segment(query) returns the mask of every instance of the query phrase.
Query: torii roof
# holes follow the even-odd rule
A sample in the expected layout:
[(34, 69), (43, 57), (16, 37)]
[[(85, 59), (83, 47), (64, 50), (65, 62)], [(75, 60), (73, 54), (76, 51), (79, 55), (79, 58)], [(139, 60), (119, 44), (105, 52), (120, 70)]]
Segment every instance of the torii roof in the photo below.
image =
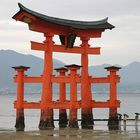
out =
[(78, 29), (86, 30), (87, 29), (111, 29), (115, 27), (106, 21), (109, 19), (107, 18), (97, 21), (81, 21), (71, 20), (58, 18), (45, 15), (39, 13), (31, 10), (23, 6), (22, 4), (18, 3), (20, 10), (20, 11), (13, 16), (14, 19), (23, 12), (25, 12), (33, 16), (38, 19), (43, 20), (45, 22), (47, 22), (55, 24), (64, 26), (73, 28)]

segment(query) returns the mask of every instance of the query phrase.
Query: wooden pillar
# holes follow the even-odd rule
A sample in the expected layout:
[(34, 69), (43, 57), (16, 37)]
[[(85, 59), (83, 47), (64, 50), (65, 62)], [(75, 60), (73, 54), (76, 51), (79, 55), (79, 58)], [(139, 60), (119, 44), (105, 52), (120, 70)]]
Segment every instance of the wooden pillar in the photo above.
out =
[(85, 50), (84, 51), (81, 56), (81, 63), (82, 67), (81, 76), (81, 100), (82, 104), (81, 105), (82, 109), (81, 112), (82, 110), (81, 118), (82, 118), (81, 122), (82, 128), (93, 128), (93, 123), (94, 125), (93, 118), (91, 103), (92, 99), (91, 92), (91, 86), (89, 81), (88, 66), (88, 54), (87, 50), (89, 47), (89, 43), (88, 45), (89, 38), (83, 37), (81, 37), (82, 45), (81, 43), (81, 47)]
[(110, 83), (110, 100), (109, 98), (110, 102), (109, 114), (109, 118), (108, 125), (110, 126), (114, 126), (109, 128), (111, 129), (118, 129), (119, 121), (117, 111), (117, 107), (115, 107), (117, 100), (117, 79), (115, 79), (119, 77), (116, 75), (116, 72), (121, 68), (119, 67), (112, 66), (110, 67), (106, 67), (105, 70), (106, 68), (108, 72), (109, 70), (110, 75), (109, 73)]
[(71, 65), (67, 65), (65, 66), (69, 69), (67, 70), (70, 70), (70, 106), (69, 121), (69, 127), (72, 128), (78, 128), (77, 113), (77, 84), (76, 82), (77, 70), (80, 69), (81, 66), (73, 64)]
[(29, 68), (30, 67), (21, 66), (17, 66), (15, 67), (11, 67), (13, 68), (17, 71), (17, 75), (15, 76), (17, 79), (17, 98), (16, 103), (17, 101), (16, 112), (16, 122), (15, 127), (17, 131), (24, 131), (25, 126), (24, 119), (24, 106), (23, 108), (24, 100), (24, 80), (23, 82), (24, 76), (24, 72), (28, 70)]
[[(68, 124), (67, 118), (67, 114), (66, 109), (59, 109), (59, 127), (63, 127), (61, 128), (67, 127), (67, 122)], [(59, 102), (64, 103), (66, 100), (66, 84), (64, 83), (60, 83), (59, 86)], [(58, 72), (59, 72), (59, 76), (61, 77), (65, 77), (66, 72), (69, 71), (64, 67), (60, 67), (62, 68), (58, 68), (54, 69)]]
[(44, 52), (44, 66), (43, 75), (42, 88), (41, 105), (41, 115), (40, 120), (39, 129), (42, 130), (49, 128), (54, 128), (53, 115), (53, 109), (51, 109), (49, 105), (51, 104), (52, 100), (52, 86), (51, 77), (53, 73), (53, 59), (52, 54), (53, 56), (52, 52), (53, 42), (52, 37), (54, 36), (50, 34), (45, 34), (46, 40), (44, 42), (46, 48), (47, 46), (47, 51)]

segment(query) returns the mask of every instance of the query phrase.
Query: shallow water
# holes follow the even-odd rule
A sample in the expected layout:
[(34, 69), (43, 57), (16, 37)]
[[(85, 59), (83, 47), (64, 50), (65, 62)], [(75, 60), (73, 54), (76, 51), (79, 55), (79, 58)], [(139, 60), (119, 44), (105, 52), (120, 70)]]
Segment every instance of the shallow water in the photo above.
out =
[(71, 129), (65, 128), (67, 129), (57, 129), (53, 130), (37, 131), (20, 132), (8, 131), (1, 131), (0, 134), (0, 140), (35, 140), (63, 140), (67, 139), (74, 140), (94, 140), (129, 140), (139, 140), (140, 138), (140, 133), (135, 133), (135, 131), (126, 131), (128, 132), (122, 131), (108, 131), (94, 130), (76, 129)]
[[(127, 121), (126, 125), (125, 127), (121, 121), (121, 125), (120, 130), (116, 131), (109, 131), (107, 126), (107, 122), (95, 122), (94, 128), (93, 130), (77, 129), (68, 129), (70, 128), (62, 129), (58, 129), (58, 122), (55, 122), (56, 129), (52, 130), (40, 131), (39, 132), (38, 127), (40, 115), (40, 110), (25, 110), (25, 132), (16, 132), (14, 127), (15, 123), (15, 110), (13, 107), (13, 102), (16, 98), (16, 94), (0, 94), (0, 140), (45, 140), (52, 139), (50, 140), (57, 139), (69, 139), (73, 140), (78, 139), (86, 139), (91, 140), (89, 139), (102, 140), (118, 140), (123, 139), (140, 140), (140, 121), (138, 122), (138, 126), (135, 126), (135, 122), (133, 121)], [(140, 113), (140, 94), (119, 94), (118, 97), (121, 101), (121, 108), (117, 111), (122, 114), (126, 113), (132, 118), (134, 119), (135, 115), (135, 111)], [(108, 118), (108, 109), (95, 109), (93, 110), (94, 118), (99, 118), (103, 119)], [(38, 101), (41, 95), (37, 94), (26, 94), (25, 97), (27, 101)], [(108, 95), (106, 94), (95, 94), (93, 98), (99, 101), (106, 100), (108, 99)], [(54, 110), (54, 118), (58, 118), (58, 110)], [(78, 116), (80, 119), (81, 110), (78, 110)], [(57, 100), (57, 96), (53, 97)], [(80, 123), (79, 121), (79, 125), (80, 127)]]

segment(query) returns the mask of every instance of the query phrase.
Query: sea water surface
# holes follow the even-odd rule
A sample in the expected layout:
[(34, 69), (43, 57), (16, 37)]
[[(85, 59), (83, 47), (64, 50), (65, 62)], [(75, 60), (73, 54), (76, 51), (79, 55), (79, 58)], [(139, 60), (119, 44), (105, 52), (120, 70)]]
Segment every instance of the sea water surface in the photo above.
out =
[[(59, 139), (69, 139), (73, 140), (78, 139), (89, 139), (87, 140), (93, 139), (102, 140), (100, 139), (106, 140), (110, 140), (115, 139), (113, 140), (127, 139), (140, 140), (140, 121), (139, 121), (137, 126), (135, 125), (135, 121), (127, 121), (126, 123), (126, 127), (121, 121), (121, 126), (118, 131), (109, 131), (107, 126), (107, 122), (94, 122), (95, 124), (93, 130), (78, 128), (80, 129), (73, 129), (67, 128), (63, 129), (59, 129), (58, 124), (58, 122), (55, 122), (55, 127), (57, 128), (53, 129), (55, 130), (49, 129), (45, 131), (39, 131), (38, 127), (40, 116), (40, 110), (25, 110), (25, 123), (26, 127), (24, 132), (16, 132), (14, 127), (16, 118), (15, 114), (17, 113), (13, 107), (13, 103), (16, 98), (16, 94), (0, 94), (0, 140), (38, 140)], [(135, 112), (136, 112), (140, 113), (140, 94), (134, 94), (130, 93), (132, 94), (118, 94), (118, 97), (121, 101), (121, 106), (119, 110), (118, 108), (118, 113), (124, 114), (125, 113), (129, 115), (129, 118), (134, 119), (135, 117)], [(95, 119), (100, 118), (100, 119), (104, 119), (108, 118), (108, 109), (94, 109), (93, 111), (94, 117)], [(25, 96), (25, 100), (30, 101), (39, 101), (40, 99), (40, 94), (32, 93), (26, 93)], [(108, 94), (94, 94), (93, 97), (95, 100), (102, 101), (108, 100), (109, 96)], [(54, 118), (58, 119), (58, 110), (54, 110)], [(54, 96), (54, 100), (58, 100), (58, 96), (56, 93)], [(78, 118), (82, 117), (80, 116), (81, 110), (78, 110)], [(80, 121), (79, 123), (79, 128), (80, 126)]]

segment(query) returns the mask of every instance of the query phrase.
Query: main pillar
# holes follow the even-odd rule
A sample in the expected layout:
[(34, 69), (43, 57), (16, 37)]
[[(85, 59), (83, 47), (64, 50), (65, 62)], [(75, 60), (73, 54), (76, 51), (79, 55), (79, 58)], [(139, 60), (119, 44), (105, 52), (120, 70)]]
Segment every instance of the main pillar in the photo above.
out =
[(24, 118), (24, 109), (23, 105), (24, 101), (24, 79), (23, 81), (24, 77), (24, 72), (28, 70), (30, 68), (28, 67), (22, 66), (18, 66), (16, 67), (11, 67), (14, 68), (17, 72), (16, 78), (17, 80), (17, 94), (16, 109), (16, 122), (15, 127), (17, 131), (23, 131), (25, 127)]
[(67, 70), (70, 70), (70, 106), (69, 121), (69, 127), (72, 128), (78, 128), (77, 113), (77, 81), (76, 83), (77, 70), (80, 69), (81, 66), (73, 64), (71, 65), (67, 65), (65, 66), (69, 69)]
[(88, 66), (88, 53), (89, 43), (88, 45), (89, 38), (85, 37), (81, 37), (81, 41), (82, 41), (81, 47), (82, 47), (84, 51), (81, 56), (81, 63), (82, 67), (81, 76), (81, 96), (82, 106), (81, 104), (82, 109), (81, 112), (82, 110), (81, 119), (82, 117), (81, 124), (82, 128), (91, 128), (92, 130), (94, 122), (93, 121), (93, 117), (91, 103), (92, 99), (91, 90), (91, 86), (89, 81)]
[(52, 86), (51, 77), (53, 73), (53, 63), (52, 54), (53, 56), (52, 52), (53, 42), (52, 37), (54, 36), (50, 34), (45, 34), (46, 40), (44, 42), (46, 48), (47, 46), (47, 51), (45, 51), (44, 56), (44, 68), (43, 72), (42, 89), (41, 106), (41, 115), (40, 120), (39, 129), (42, 130), (49, 128), (54, 128), (53, 115), (53, 109), (51, 109), (51, 105), (50, 107), (52, 100)]
[[(59, 127), (63, 127), (61, 128), (66, 127), (67, 127), (68, 122), (67, 118), (67, 114), (66, 109), (59, 109)], [(59, 86), (59, 102), (64, 103), (66, 100), (66, 84), (64, 83), (60, 83)], [(68, 71), (67, 68), (63, 67), (59, 68), (54, 69), (58, 72), (59, 72), (59, 76), (62, 77), (60, 76), (65, 77), (65, 73)]]
[(106, 68), (108, 72), (109, 70), (110, 75), (109, 73), (110, 83), (110, 100), (109, 98), (110, 102), (109, 117), (108, 124), (110, 127), (110, 129), (118, 129), (119, 122), (117, 110), (116, 103), (118, 102), (117, 97), (117, 81), (118, 75), (116, 75), (116, 72), (121, 68), (119, 67), (112, 66), (110, 67), (106, 67), (105, 70)]

